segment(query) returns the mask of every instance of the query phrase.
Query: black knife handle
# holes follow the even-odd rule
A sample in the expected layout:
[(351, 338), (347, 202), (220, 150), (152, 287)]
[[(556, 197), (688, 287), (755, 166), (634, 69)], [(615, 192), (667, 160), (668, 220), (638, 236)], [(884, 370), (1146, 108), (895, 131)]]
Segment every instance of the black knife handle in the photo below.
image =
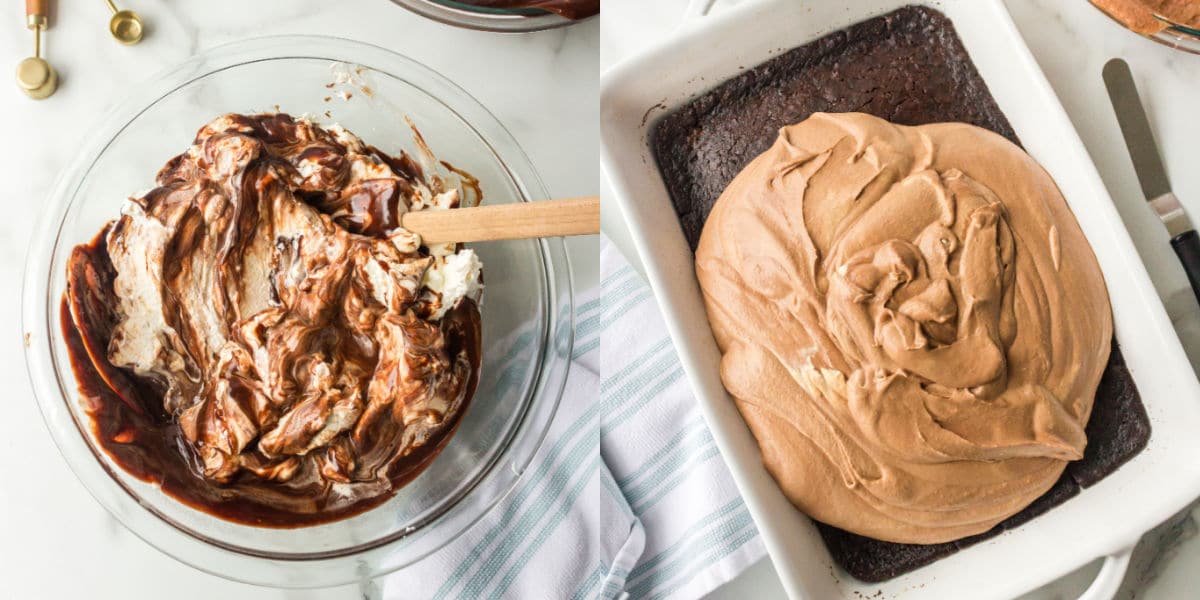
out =
[(1195, 230), (1189, 230), (1172, 238), (1171, 243), (1183, 266), (1197, 300), (1200, 301), (1200, 237)]

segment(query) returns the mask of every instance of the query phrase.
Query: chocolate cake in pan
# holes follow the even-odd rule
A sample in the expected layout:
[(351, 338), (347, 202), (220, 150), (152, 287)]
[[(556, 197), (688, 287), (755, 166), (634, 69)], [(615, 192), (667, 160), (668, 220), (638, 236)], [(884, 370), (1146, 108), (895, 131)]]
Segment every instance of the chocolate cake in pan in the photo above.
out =
[[(737, 174), (776, 141), (781, 128), (803, 121), (815, 113), (867, 113), (902, 126), (958, 121), (990, 130), (1019, 145), (1020, 141), (992, 97), (946, 16), (931, 8), (908, 6), (829, 34), (753, 67), (661, 117), (652, 129), (650, 144), (666, 188), (670, 193), (685, 236), (694, 252), (712, 207)], [(1082, 459), (1069, 464), (1058, 482), (1030, 505), (984, 533), (944, 543), (910, 544), (882, 541), (818, 523), (819, 530), (835, 561), (852, 576), (871, 583), (893, 578), (1024, 523), (1062, 503), (1116, 470), (1145, 447), (1150, 435), (1149, 419), (1115, 341), (1100, 383), (1086, 429), (1087, 445)]]

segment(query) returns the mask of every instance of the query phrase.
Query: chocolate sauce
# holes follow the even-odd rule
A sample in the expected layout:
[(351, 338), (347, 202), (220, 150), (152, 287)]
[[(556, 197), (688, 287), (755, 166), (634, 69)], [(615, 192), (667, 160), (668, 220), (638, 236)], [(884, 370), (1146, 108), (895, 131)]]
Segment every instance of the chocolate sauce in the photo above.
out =
[(538, 9), (557, 14), (569, 19), (576, 20), (598, 15), (600, 11), (600, 0), (456, 0), (460, 3), (489, 8), (522, 9)]
[[(75, 247), (68, 263), (68, 287), (60, 306), (61, 325), (91, 432), (101, 449), (123, 470), (193, 508), (240, 524), (281, 528), (309, 526), (353, 516), (384, 503), (431, 464), (455, 432), (477, 386), (482, 353), (480, 313), (474, 298), (464, 297), (437, 318), (427, 300), (387, 293), (388, 306), (380, 305), (373, 280), (356, 274), (364, 263), (363, 252), (392, 253), (376, 268), (417, 269), (433, 260), (423, 247), (402, 256), (386, 240), (407, 205), (428, 195), (418, 162), (405, 154), (395, 157), (339, 140), (311, 124), (283, 115), (230, 116), (203, 128), (192, 153), (173, 158), (157, 176), (160, 187), (135, 200), (150, 217), (173, 223), (173, 239), (161, 248), (163, 309), (170, 332), (158, 354), (177, 352), (187, 364), (169, 381), (154, 373), (121, 367), (110, 359), (118, 346), (131, 343), (116, 289), (118, 244), (135, 244), (135, 224), (129, 214), (105, 227), (91, 242)], [(178, 300), (191, 271), (204, 266), (229, 291), (222, 276), (250, 277), (230, 255), (246, 253), (273, 210), (307, 213), (308, 238), (276, 236), (274, 249), (258, 250), (273, 257), (269, 307), (235, 320), (247, 299), (218, 311), (231, 342), (270, 356), (273, 375), (262, 376), (262, 356), (230, 361), (226, 355), (241, 348), (223, 348), (219, 359), (211, 350), (201, 358), (204, 340), (194, 327), (194, 306)], [(216, 154), (229, 136), (241, 137), (231, 148), (259, 147), (257, 156), (212, 180), (213, 166), (233, 164)], [(349, 177), (351, 152), (357, 162), (370, 154), (391, 168), (391, 177)], [(470, 194), (479, 194), (476, 180), (456, 171)], [(284, 267), (306, 273), (295, 283), (280, 272)], [(296, 171), (296, 164), (319, 164), (307, 177)], [(244, 433), (246, 426), (254, 429), (252, 439), (219, 439)], [(353, 424), (336, 411), (353, 405)], [(343, 419), (331, 436), (320, 437), (338, 417)], [(208, 251), (214, 238), (220, 241), (217, 260)], [(337, 387), (311, 383), (322, 374)], [(330, 238), (322, 247), (312, 236), (322, 232)], [(227, 197), (211, 200), (221, 184)], [(181, 394), (179, 380), (193, 387)], [(219, 305), (228, 291), (216, 294)]]
[[(384, 503), (425, 469), (436, 457), (452, 436), (468, 406), (464, 405), (437, 441), (422, 446), (392, 466), (388, 474), (392, 491), (331, 509), (324, 502), (313, 502), (310, 512), (296, 512), (279, 509), (263, 501), (263, 493), (268, 499), (280, 494), (302, 498), (327, 497), (328, 490), (292, 489), (276, 485), (249, 474), (226, 486), (215, 485), (199, 474), (198, 459), (181, 433), (179, 424), (162, 410), (160, 389), (152, 383), (113, 366), (106, 359), (94, 363), (73, 317), (65, 294), (60, 306), (60, 320), (84, 410), (89, 415), (92, 434), (103, 450), (126, 472), (142, 481), (160, 486), (163, 492), (186, 505), (230, 521), (264, 527), (291, 528), (315, 525), (354, 516)], [(465, 348), (474, 366), (466, 395), (468, 405), (477, 386), (481, 351), (479, 311), (474, 302), (466, 299), (446, 315), (444, 321), (453, 354)], [(103, 248), (103, 235), (84, 246), (92, 253)], [(99, 372), (97, 365), (111, 372), (105, 376)]]

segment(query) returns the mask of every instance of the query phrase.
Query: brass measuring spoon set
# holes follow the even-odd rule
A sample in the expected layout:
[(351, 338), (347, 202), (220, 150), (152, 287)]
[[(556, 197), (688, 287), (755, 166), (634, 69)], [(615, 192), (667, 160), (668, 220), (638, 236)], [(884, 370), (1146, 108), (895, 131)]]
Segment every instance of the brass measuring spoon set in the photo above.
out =
[[(34, 99), (43, 99), (52, 95), (57, 88), (58, 80), (56, 71), (41, 55), (41, 40), (42, 32), (47, 29), (49, 22), (49, 0), (26, 0), (26, 26), (34, 32), (34, 56), (23, 59), (17, 66), (16, 73), (17, 86), (28, 96)], [(109, 23), (109, 32), (114, 39), (125, 45), (133, 45), (142, 40), (144, 28), (141, 19), (136, 12), (129, 10), (119, 10), (112, 0), (105, 0), (112, 13)]]

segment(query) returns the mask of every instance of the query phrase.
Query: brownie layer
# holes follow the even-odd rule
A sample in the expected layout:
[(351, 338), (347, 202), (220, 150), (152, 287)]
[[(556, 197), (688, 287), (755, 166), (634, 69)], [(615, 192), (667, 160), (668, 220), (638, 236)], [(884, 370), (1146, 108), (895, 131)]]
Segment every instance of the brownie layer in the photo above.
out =
[[(910, 6), (830, 34), (748, 70), (659, 119), (651, 134), (652, 150), (690, 246), (694, 251), (709, 212), (727, 185), (746, 164), (773, 144), (779, 128), (804, 120), (815, 112), (866, 112), (906, 126), (953, 121), (969, 123), (992, 130), (1019, 144), (1018, 139), (967, 55), (950, 22), (943, 14), (930, 8)], [(835, 561), (854, 577), (866, 581), (881, 581), (908, 572), (1041, 515), (1117, 469), (1145, 446), (1150, 436), (1149, 420), (1115, 342), (1111, 359), (1101, 382), (1087, 429), (1088, 445), (1084, 458), (1071, 464), (1057, 484), (1034, 503), (986, 533), (953, 542), (929, 545), (897, 544), (863, 537), (823, 524), (817, 525)]]

